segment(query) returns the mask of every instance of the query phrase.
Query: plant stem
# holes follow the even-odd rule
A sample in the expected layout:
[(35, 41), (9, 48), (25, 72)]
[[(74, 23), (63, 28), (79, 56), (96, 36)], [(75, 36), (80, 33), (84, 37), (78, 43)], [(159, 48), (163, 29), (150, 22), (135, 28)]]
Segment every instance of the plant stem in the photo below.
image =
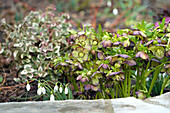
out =
[(128, 80), (128, 98), (130, 96), (130, 92), (131, 84), (131, 77), (130, 79), (131, 72), (130, 65), (129, 67)]

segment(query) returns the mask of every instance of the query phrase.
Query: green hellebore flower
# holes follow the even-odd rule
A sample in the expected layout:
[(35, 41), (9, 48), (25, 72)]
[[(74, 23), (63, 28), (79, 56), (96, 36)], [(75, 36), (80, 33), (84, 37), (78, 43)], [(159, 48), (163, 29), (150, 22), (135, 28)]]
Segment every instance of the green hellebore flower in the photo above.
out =
[(90, 42), (86, 35), (82, 34), (84, 35), (80, 35), (76, 40), (76, 44), (78, 44), (83, 47), (89, 50), (91, 50)]
[(152, 46), (148, 49), (152, 51), (153, 55), (155, 55), (157, 58), (162, 59), (164, 56), (165, 52), (164, 47), (158, 46)]
[(74, 50), (73, 51), (72, 53), (73, 57), (78, 58), (79, 61), (83, 61), (81, 60), (86, 61), (88, 58), (88, 54), (89, 52), (86, 48), (78, 47)]

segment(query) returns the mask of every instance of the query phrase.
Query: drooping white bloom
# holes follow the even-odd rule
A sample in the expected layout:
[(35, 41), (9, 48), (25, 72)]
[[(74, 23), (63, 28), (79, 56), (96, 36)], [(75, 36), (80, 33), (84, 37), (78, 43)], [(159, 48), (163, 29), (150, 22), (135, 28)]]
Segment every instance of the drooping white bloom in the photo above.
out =
[(62, 86), (60, 86), (59, 91), (61, 94), (63, 90), (62, 87)]
[(26, 87), (27, 91), (30, 91), (30, 85), (27, 81), (27, 83)]
[(118, 15), (118, 9), (116, 8), (113, 9), (113, 14), (116, 15)]
[(37, 93), (39, 95), (41, 95), (41, 88), (42, 87), (38, 88)]
[(149, 81), (149, 77), (148, 78), (147, 76), (146, 81)]
[(54, 88), (54, 92), (57, 92), (58, 90), (58, 85), (56, 84)]
[(110, 7), (111, 7), (112, 4), (110, 0), (107, 1), (107, 6)]
[(55, 98), (53, 94), (51, 94), (50, 99), (50, 101), (55, 101)]
[(46, 92), (46, 91), (44, 87), (43, 86), (41, 91), (44, 95)]
[(137, 71), (136, 69), (135, 74), (137, 77)]
[(41, 83), (39, 81), (38, 84), (38, 89), (40, 87)]
[(68, 89), (66, 85), (65, 90), (65, 94), (68, 94)]

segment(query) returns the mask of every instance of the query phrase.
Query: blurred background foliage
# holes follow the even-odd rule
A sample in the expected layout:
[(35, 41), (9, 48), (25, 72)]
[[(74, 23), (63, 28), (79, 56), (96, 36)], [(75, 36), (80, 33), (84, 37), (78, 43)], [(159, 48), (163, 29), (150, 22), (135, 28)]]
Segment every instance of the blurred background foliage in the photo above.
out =
[(90, 24), (95, 28), (97, 28), (100, 23), (104, 29), (111, 32), (115, 31), (119, 28), (126, 28), (130, 27), (133, 28), (133, 25), (141, 21), (142, 20), (144, 20), (148, 22), (153, 22), (163, 18), (160, 16), (169, 16), (170, 12), (170, 1), (168, 0), (0, 0), (0, 21), (2, 18), (6, 18), (9, 23), (13, 24), (19, 22), (26, 15), (32, 10), (40, 10), (38, 9), (44, 10), (50, 4), (52, 4), (56, 6), (56, 13), (68, 13), (71, 17), (72, 18), (68, 21), (73, 25), (73, 28), (77, 29), (78, 27), (82, 27), (82, 24)]

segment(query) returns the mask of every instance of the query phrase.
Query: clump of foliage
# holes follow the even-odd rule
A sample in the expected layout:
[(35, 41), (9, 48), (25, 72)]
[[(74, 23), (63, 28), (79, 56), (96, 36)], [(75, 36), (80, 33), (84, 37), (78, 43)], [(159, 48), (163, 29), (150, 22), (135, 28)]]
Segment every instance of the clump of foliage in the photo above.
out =
[(17, 81), (21, 81), (24, 82), (27, 80), (37, 77), (43, 78), (47, 77), (52, 69), (50, 67), (48, 70), (44, 71), (47, 66), (51, 60), (57, 56), (63, 55), (65, 51), (69, 51), (68, 47), (67, 38), (66, 38), (69, 33), (71, 27), (70, 23), (66, 22), (66, 19), (69, 19), (69, 15), (65, 14), (60, 14), (56, 16), (54, 12), (56, 10), (54, 6), (50, 5), (46, 10), (45, 12), (41, 11), (33, 11), (28, 14), (19, 24), (12, 26), (8, 24), (5, 20), (6, 19), (2, 19), (1, 24), (1, 29), (5, 34), (5, 43), (2, 43), (1, 46), (0, 55), (6, 58), (6, 59), (10, 58), (11, 64), (9, 65), (15, 65), (15, 67), (18, 72), (18, 78), (14, 79)]
[[(167, 84), (169, 80), (170, 62), (169, 55), (170, 57), (170, 44), (169, 46), (170, 38), (169, 30), (170, 24), (166, 22), (164, 18), (158, 26), (154, 28), (154, 24), (144, 22), (143, 20), (141, 24), (137, 24), (135, 30), (125, 29), (119, 30), (115, 33), (111, 33), (103, 31), (100, 25), (99, 29), (99, 33), (96, 33), (94, 29), (86, 27), (81, 31), (71, 35), (70, 37), (70, 41), (72, 45), (72, 51), (64, 56), (57, 57), (53, 60), (54, 68), (62, 76), (67, 78), (67, 82), (69, 82), (73, 85), (74, 89), (74, 94), (80, 97), (85, 99), (112, 98), (134, 96), (142, 99), (151, 95), (154, 85), (158, 78), (158, 75), (163, 74), (164, 76), (163, 80), (165, 80), (161, 86), (161, 91), (158, 93), (162, 94), (164, 89)], [(151, 82), (147, 83), (147, 78), (151, 78), (152, 76)], [(146, 83), (149, 84), (149, 87), (147, 87)], [(136, 81), (133, 84), (132, 81)]]

